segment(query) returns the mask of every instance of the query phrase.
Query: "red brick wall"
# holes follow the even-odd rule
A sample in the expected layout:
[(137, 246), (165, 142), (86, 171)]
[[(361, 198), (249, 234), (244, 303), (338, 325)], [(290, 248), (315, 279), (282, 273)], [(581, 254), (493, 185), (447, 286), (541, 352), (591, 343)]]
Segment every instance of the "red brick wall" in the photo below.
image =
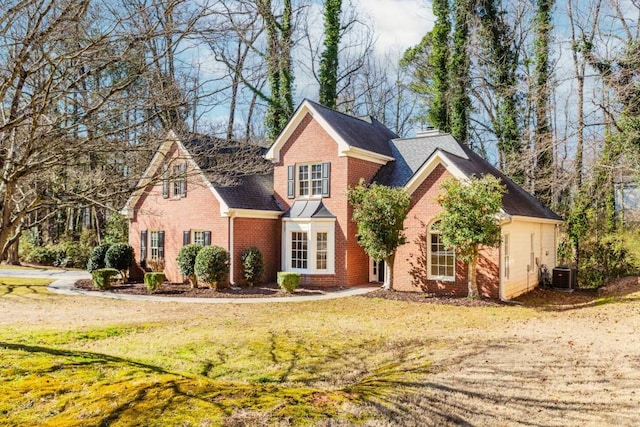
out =
[(233, 242), (234, 248), (234, 282), (237, 284), (246, 284), (243, 275), (241, 259), (241, 254), (244, 249), (250, 246), (255, 246), (259, 248), (262, 253), (265, 264), (265, 269), (260, 282), (274, 282), (276, 279), (276, 274), (280, 269), (280, 246), (281, 224), (281, 220), (268, 219), (234, 218), (233, 230), (234, 238)]
[[(455, 271), (455, 281), (444, 281), (428, 280), (427, 275), (427, 228), (437, 214), (441, 212), (441, 208), (435, 200), (440, 191), (441, 182), (452, 176), (442, 165), (438, 165), (413, 194), (410, 209), (404, 224), (407, 243), (399, 247), (396, 255), (394, 273), (394, 287), (399, 290), (412, 291), (422, 291), (430, 293), (463, 296), (467, 296), (467, 267), (464, 262), (457, 260)], [(482, 287), (484, 296), (498, 298), (499, 275), (498, 260), (498, 249), (484, 248), (481, 252), (478, 263), (477, 278)]]
[(331, 161), (330, 196), (323, 199), (325, 206), (336, 216), (335, 233), (335, 275), (312, 275), (300, 278), (303, 284), (334, 286), (339, 285), (356, 285), (368, 282), (368, 259), (355, 240), (355, 225), (351, 220), (351, 211), (346, 198), (348, 186), (356, 185), (361, 177), (369, 182), (381, 165), (357, 159), (338, 156), (338, 146), (334, 139), (308, 114), (302, 121), (289, 139), (280, 150), (280, 162), (275, 164), (274, 173), (274, 190), (277, 198), (285, 210), (293, 203), (294, 199), (287, 199), (287, 166), (298, 163)]
[[(212, 245), (218, 245), (228, 250), (228, 218), (220, 217), (220, 205), (216, 198), (198, 174), (189, 168), (187, 182), (187, 196), (179, 199), (162, 198), (162, 181), (148, 187), (134, 208), (134, 216), (130, 223), (129, 241), (135, 251), (136, 261), (140, 262), (140, 230), (163, 230), (165, 234), (165, 270), (168, 280), (181, 282), (183, 278), (178, 270), (176, 259), (179, 250), (183, 245), (183, 231), (188, 230), (212, 231)], [(169, 153), (167, 158), (176, 158), (176, 144)], [(147, 258), (151, 257), (149, 247), (147, 253)]]

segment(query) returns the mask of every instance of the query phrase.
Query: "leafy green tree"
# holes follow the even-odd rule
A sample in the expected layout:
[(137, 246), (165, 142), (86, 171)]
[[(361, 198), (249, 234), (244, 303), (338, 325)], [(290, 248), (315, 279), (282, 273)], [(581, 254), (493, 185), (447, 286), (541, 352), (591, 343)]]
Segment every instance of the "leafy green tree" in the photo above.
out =
[(410, 195), (402, 188), (393, 188), (376, 184), (365, 186), (362, 179), (357, 187), (349, 189), (347, 194), (349, 202), (353, 209), (352, 219), (357, 223), (357, 236), (359, 244), (372, 259), (379, 260), (384, 260), (388, 267), (383, 288), (387, 290), (393, 289), (393, 273), (394, 261), (397, 247), (405, 242), (404, 228), (403, 224), (410, 208)]
[(339, 52), (338, 48), (340, 40), (340, 32), (341, 28), (340, 21), (342, 0), (325, 0), (324, 7), (324, 50), (321, 56), (319, 75), (319, 81), (320, 85), (319, 92), (319, 99), (320, 103), (332, 109), (336, 109), (338, 66), (339, 62), (338, 57)]
[(552, 12), (554, 0), (536, 0), (536, 14), (534, 20), (534, 26), (535, 40), (534, 44), (535, 56), (535, 117), (536, 121), (535, 132), (535, 153), (536, 157), (535, 180), (535, 194), (545, 205), (551, 205), (552, 201), (551, 191), (553, 162), (552, 139), (552, 129), (549, 117), (550, 103), (551, 68), (550, 63), (550, 50), (552, 30)]
[(442, 184), (442, 190), (437, 199), (443, 210), (439, 217), (439, 230), (443, 241), (446, 246), (455, 248), (456, 255), (468, 264), (468, 294), (470, 298), (481, 294), (477, 285), (476, 274), (477, 262), (481, 246), (496, 247), (500, 244), (500, 230), (498, 214), (502, 206), (502, 200), (506, 189), (499, 179), (490, 175), (486, 175), (481, 178), (472, 177), (467, 181), (459, 181), (455, 179), (449, 179)]
[(449, 34), (451, 30), (451, 25), (449, 15), (449, 4), (448, 0), (433, 0), (433, 10), (436, 20), (430, 37), (431, 45), (431, 51), (428, 58), (429, 66), (431, 70), (431, 99), (429, 105), (429, 110), (427, 116), (429, 123), (444, 132), (449, 132), (450, 128), (448, 99), (450, 85), (449, 74), (449, 58), (450, 54), (449, 43)]
[(470, 78), (469, 31), (470, 33), (471, 5), (470, 0), (453, 0), (455, 22), (455, 26), (453, 36), (453, 49), (448, 67), (450, 78), (450, 110), (449, 115), (450, 129), (451, 134), (459, 141), (465, 144), (469, 144), (469, 118), (471, 106), (471, 101), (469, 96)]
[(269, 139), (274, 140), (284, 128), (293, 113), (293, 74), (291, 52), (293, 45), (293, 12), (291, 0), (284, 0), (282, 13), (278, 16), (274, 11), (271, 0), (257, 0), (258, 11), (264, 20), (267, 39), (267, 77), (270, 93), (268, 97), (260, 91), (260, 96), (268, 102), (265, 120), (265, 125)]
[(519, 53), (514, 44), (512, 28), (507, 20), (506, 12), (500, 8), (500, 0), (481, 0), (481, 4), (483, 13), (479, 16), (481, 25), (482, 46), (487, 53), (484, 59), (487, 63), (488, 72), (486, 78), (495, 92), (494, 110), (490, 115), (492, 127), (497, 139), (497, 144), (502, 168), (512, 179), (520, 184), (524, 183), (525, 174), (524, 165), (521, 158), (523, 150), (518, 100), (518, 80), (516, 72), (519, 60)]

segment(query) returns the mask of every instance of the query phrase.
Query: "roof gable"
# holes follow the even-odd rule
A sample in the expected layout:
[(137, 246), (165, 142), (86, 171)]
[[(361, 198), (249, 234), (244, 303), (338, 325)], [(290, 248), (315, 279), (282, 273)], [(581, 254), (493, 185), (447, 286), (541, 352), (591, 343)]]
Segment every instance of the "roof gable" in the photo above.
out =
[(156, 152), (132, 195), (128, 199), (122, 212), (129, 216), (133, 213), (133, 209), (162, 166), (164, 160), (171, 151), (175, 144), (179, 153), (178, 158), (186, 160), (194, 172), (210, 190), (219, 202), (222, 216), (229, 216), (232, 210), (247, 210), (277, 212), (282, 213), (273, 196), (273, 175), (272, 171), (247, 175), (231, 176), (221, 180), (221, 173), (207, 173), (210, 166), (212, 153), (212, 139), (207, 137), (203, 139), (190, 139), (183, 144), (173, 131), (169, 131), (164, 142)]
[(374, 181), (384, 185), (407, 188), (409, 192), (415, 191), (419, 186), (431, 173), (438, 164), (443, 165), (456, 179), (468, 179), (469, 177), (490, 174), (501, 179), (508, 190), (503, 199), (503, 210), (506, 215), (532, 217), (557, 221), (563, 219), (545, 206), (537, 199), (468, 147), (459, 143), (452, 135), (435, 132), (427, 135), (414, 138), (400, 139), (395, 139), (390, 143), (391, 149), (396, 161), (383, 166), (374, 178)]
[(285, 128), (268, 151), (265, 158), (276, 162), (280, 162), (280, 151), (307, 114), (311, 115), (320, 125), (337, 143), (339, 156), (344, 156), (360, 158), (378, 163), (385, 164), (393, 159), (388, 140), (399, 137), (376, 119), (363, 120), (328, 108), (309, 100), (305, 99), (298, 107)]

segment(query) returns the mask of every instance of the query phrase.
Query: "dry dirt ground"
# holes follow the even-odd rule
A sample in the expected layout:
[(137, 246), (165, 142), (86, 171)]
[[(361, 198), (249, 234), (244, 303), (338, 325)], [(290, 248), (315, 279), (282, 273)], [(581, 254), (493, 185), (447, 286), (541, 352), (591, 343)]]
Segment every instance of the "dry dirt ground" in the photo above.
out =
[[(513, 311), (513, 319), (506, 321), (503, 315), (493, 328), (465, 327), (449, 327), (433, 331), (433, 338), (444, 344), (429, 351), (433, 369), (426, 381), (402, 384), (416, 392), (385, 397), (386, 403), (378, 410), (393, 412), (384, 425), (416, 426), (420, 425), (527, 426), (640, 426), (640, 282), (638, 278), (626, 278), (612, 283), (599, 292), (577, 292), (570, 294), (540, 289), (518, 299), (524, 306), (498, 308)], [(178, 319), (188, 316), (206, 316), (208, 307), (199, 305), (156, 303), (128, 303), (98, 298), (68, 298), (61, 308), (60, 297), (42, 299), (36, 307), (12, 300), (10, 304), (0, 298), (0, 327), (10, 327), (12, 323), (94, 325), (115, 319), (129, 319), (137, 322)], [(430, 305), (410, 303), (406, 310), (429, 310)], [(460, 308), (455, 310), (469, 310), (469, 316), (479, 315), (481, 308)], [(532, 310), (525, 316), (517, 315), (517, 310)], [(320, 425), (335, 425), (329, 421)], [(374, 422), (368, 425), (382, 425)]]

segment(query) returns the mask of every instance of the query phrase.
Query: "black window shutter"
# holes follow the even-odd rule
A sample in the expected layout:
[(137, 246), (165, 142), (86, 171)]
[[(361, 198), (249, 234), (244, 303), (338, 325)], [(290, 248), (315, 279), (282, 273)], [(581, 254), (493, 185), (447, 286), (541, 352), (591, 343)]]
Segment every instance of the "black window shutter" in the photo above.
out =
[(147, 230), (143, 230), (141, 231), (140, 252), (140, 261), (142, 261), (146, 259), (147, 255)]
[(164, 257), (164, 242), (165, 232), (163, 231), (158, 231), (158, 258), (163, 259)]
[(169, 196), (169, 175), (168, 166), (167, 164), (163, 164), (162, 181), (162, 192), (163, 198), (168, 198)]
[(322, 163), (322, 196), (327, 197), (329, 197), (330, 193), (330, 164), (329, 162), (326, 162)]
[(211, 244), (211, 231), (204, 231), (204, 245), (206, 246), (210, 246)]
[(187, 194), (187, 166), (186, 162), (181, 164), (181, 173), (183, 181), (182, 196), (186, 196)]
[(287, 167), (287, 197), (290, 198), (294, 198), (295, 196), (295, 165), (290, 165), (288, 166)]
[(183, 231), (183, 245), (187, 245), (190, 244), (190, 230), (187, 230)]

